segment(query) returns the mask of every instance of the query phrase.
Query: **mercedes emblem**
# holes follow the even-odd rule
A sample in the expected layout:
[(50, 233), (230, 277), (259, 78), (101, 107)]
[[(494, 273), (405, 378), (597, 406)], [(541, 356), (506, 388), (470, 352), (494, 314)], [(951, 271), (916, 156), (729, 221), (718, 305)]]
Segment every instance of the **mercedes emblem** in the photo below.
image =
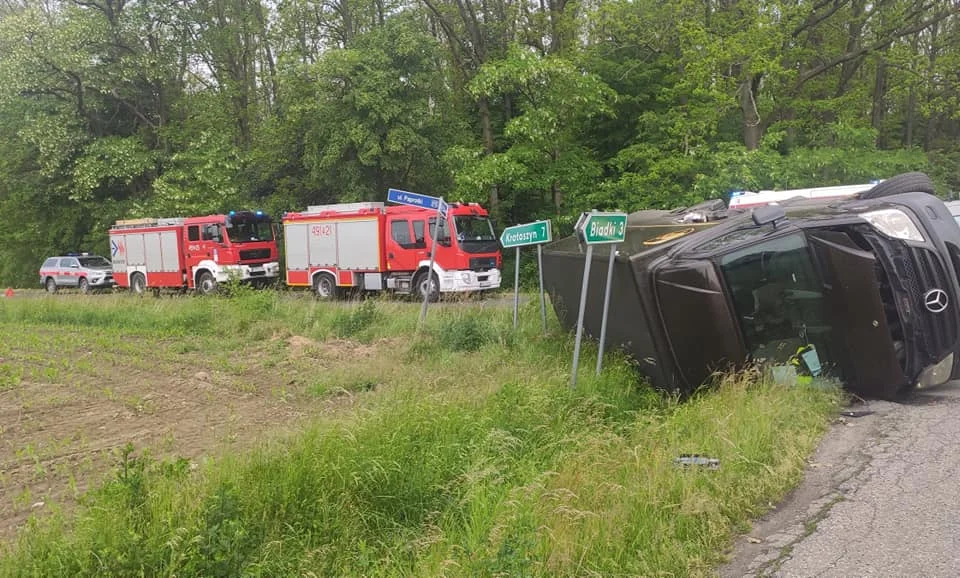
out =
[(931, 312), (935, 313), (939, 313), (945, 310), (948, 305), (948, 297), (945, 291), (938, 289), (932, 289), (925, 293), (923, 297), (925, 307)]

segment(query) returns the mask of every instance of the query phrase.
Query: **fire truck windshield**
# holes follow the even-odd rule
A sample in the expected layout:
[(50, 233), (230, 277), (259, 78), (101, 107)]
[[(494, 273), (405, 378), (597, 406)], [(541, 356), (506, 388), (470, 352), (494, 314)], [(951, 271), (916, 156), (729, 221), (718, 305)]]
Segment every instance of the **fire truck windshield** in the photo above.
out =
[(271, 223), (266, 220), (247, 221), (234, 219), (226, 228), (229, 240), (234, 243), (240, 243), (266, 241), (273, 241), (273, 231)]
[(475, 241), (488, 242), (496, 240), (490, 221), (486, 217), (463, 216), (456, 216), (454, 219), (458, 241), (463, 242)]

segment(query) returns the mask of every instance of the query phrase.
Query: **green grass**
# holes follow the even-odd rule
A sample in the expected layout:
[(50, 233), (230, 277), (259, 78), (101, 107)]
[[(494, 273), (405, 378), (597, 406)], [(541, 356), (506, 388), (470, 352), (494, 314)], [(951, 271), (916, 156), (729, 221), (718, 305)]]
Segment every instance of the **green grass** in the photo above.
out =
[[(303, 335), (321, 342), (346, 338), (377, 348), (368, 362), (309, 374), (308, 395), (365, 392), (370, 401), (350, 412), (316, 421), (292, 437), (267, 442), (251, 453), (226, 455), (192, 473), (183, 460), (154, 461), (129, 447), (108, 484), (88, 494), (76, 512), (35, 519), (0, 561), (0, 574), (15, 576), (217, 576), (360, 575), (415, 576), (693, 575), (710, 573), (733, 535), (798, 482), (806, 459), (841, 399), (836, 389), (775, 387), (749, 373), (734, 375), (683, 404), (657, 394), (640, 383), (627, 360), (611, 357), (598, 379), (588, 361), (575, 391), (568, 388), (571, 339), (555, 332), (542, 338), (536, 303), (524, 309), (522, 329), (514, 334), (510, 310), (473, 305), (432, 309), (425, 330), (417, 336), (418, 305), (382, 301), (334, 305), (264, 294), (240, 294), (231, 299), (39, 299), (1, 302), (0, 324), (42, 324), (110, 328), (122, 334), (197, 336), (206, 347), (215, 342), (223, 348), (280, 335)], [(682, 470), (672, 460), (681, 453), (705, 453), (721, 460), (720, 470)], [(197, 354), (185, 346), (170, 354)], [(587, 346), (584, 361), (597, 353)]]

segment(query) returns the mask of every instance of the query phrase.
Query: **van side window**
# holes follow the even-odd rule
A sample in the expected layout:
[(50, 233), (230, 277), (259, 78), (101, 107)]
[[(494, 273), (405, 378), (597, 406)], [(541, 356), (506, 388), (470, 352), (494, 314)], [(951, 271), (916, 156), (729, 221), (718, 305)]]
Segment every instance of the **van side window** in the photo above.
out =
[(396, 220), (391, 223), (391, 233), (392, 239), (402, 247), (409, 248), (412, 244), (409, 225), (407, 220)]
[(188, 227), (188, 241), (200, 241), (199, 226), (194, 225)]

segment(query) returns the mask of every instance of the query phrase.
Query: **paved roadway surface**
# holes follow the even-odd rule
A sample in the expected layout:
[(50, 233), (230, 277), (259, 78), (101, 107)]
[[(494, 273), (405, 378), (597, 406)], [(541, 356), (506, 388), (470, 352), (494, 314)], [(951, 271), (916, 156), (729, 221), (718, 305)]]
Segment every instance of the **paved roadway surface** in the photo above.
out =
[(752, 533), (739, 540), (730, 563), (719, 570), (721, 576), (857, 577), (866, 576), (960, 576), (960, 384), (953, 383), (914, 395), (900, 404), (872, 401), (848, 409), (876, 412), (863, 417), (845, 417), (832, 428), (811, 460), (805, 481), (782, 505), (754, 526)]

